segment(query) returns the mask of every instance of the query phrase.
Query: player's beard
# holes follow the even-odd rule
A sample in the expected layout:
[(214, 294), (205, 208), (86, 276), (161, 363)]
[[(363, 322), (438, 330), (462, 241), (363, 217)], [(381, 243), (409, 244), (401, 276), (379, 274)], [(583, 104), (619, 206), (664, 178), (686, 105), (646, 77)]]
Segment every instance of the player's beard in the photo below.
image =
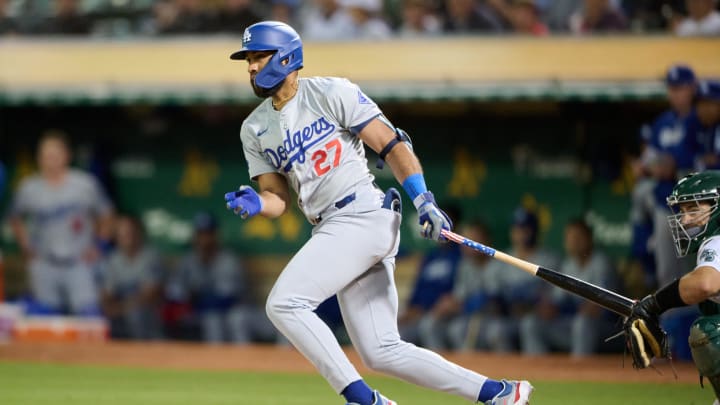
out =
[(270, 88), (265, 88), (258, 86), (253, 78), (250, 78), (251, 87), (252, 87), (255, 95), (260, 98), (267, 98), (272, 96), (277, 93), (277, 92), (284, 83), (285, 79), (281, 81), (276, 85)]

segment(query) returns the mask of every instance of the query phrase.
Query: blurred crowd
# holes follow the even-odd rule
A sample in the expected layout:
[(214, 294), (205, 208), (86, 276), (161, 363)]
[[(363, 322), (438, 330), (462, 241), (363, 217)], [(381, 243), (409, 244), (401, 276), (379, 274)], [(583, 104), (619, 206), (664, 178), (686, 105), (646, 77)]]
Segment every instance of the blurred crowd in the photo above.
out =
[(288, 23), (297, 29), (303, 38), (310, 41), (373, 40), (397, 37), (421, 37), (445, 35), (492, 34), (511, 34), (542, 36), (551, 34), (672, 33), (681, 36), (720, 36), (720, 15), (716, 0), (497, 0), (155, 0), (0, 0), (0, 34), (24, 36), (43, 35), (78, 35), (102, 37), (239, 34), (249, 25), (260, 20), (278, 20)]

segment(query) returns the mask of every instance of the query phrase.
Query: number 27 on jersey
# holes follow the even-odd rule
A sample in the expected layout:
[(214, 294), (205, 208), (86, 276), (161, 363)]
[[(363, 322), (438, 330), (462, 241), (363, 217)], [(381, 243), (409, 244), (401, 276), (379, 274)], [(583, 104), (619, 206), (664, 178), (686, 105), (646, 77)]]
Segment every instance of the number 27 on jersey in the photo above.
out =
[(317, 176), (321, 176), (325, 174), (335, 167), (339, 165), (342, 150), (342, 146), (339, 139), (335, 139), (325, 144), (325, 146), (317, 150), (312, 154), (311, 159), (314, 164), (314, 170)]

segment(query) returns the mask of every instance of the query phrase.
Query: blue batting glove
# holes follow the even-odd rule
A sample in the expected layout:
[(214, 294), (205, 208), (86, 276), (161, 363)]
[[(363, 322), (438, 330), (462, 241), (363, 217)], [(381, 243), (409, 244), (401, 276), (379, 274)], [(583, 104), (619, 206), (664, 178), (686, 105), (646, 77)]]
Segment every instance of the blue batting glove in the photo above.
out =
[(252, 187), (248, 186), (241, 186), (238, 191), (229, 192), (225, 194), (226, 208), (231, 210), (236, 214), (240, 215), (243, 220), (261, 213), (262, 208), (262, 202), (260, 197)]
[(440, 241), (446, 241), (447, 239), (441, 235), (441, 229), (451, 231), (453, 226), (452, 222), (447, 215), (437, 205), (431, 192), (427, 191), (417, 196), (413, 202), (418, 211), (419, 217), (419, 223), (421, 227), (421, 235), (425, 238)]

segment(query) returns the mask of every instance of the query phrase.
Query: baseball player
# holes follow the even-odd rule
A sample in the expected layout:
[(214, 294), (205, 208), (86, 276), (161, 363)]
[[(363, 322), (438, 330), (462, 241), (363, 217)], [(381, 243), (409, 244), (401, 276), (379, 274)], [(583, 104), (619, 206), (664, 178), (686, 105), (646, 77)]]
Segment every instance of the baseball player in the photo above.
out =
[(705, 80), (700, 83), (698, 87), (697, 102), (697, 111), (698, 117), (702, 125), (700, 136), (702, 148), (701, 168), (708, 169), (720, 169), (720, 81), (716, 80)]
[(64, 134), (58, 131), (48, 131), (40, 139), (37, 156), (40, 173), (27, 178), (22, 181), (11, 205), (9, 218), (17, 243), (28, 261), (31, 288), (35, 302), (43, 312), (58, 313), (69, 309), (73, 314), (86, 315), (99, 315), (98, 299), (92, 267), (99, 258), (98, 240), (109, 241), (112, 228), (113, 207), (97, 181), (86, 173), (69, 168), (70, 154), (68, 142)]
[[(673, 212), (668, 218), (677, 254), (682, 257), (697, 251), (696, 266), (692, 271), (673, 281), (639, 301), (634, 307), (629, 322), (639, 318), (649, 324), (657, 324), (658, 317), (668, 309), (698, 304), (702, 315), (691, 325), (689, 343), (693, 357), (701, 376), (708, 378), (715, 392), (716, 398), (720, 399), (720, 317), (720, 237), (720, 211), (717, 206), (720, 199), (720, 171), (711, 170), (688, 175), (679, 180), (666, 201)], [(665, 344), (660, 337), (659, 346)], [(715, 405), (720, 404), (720, 400), (715, 400)]]
[(420, 164), (409, 146), (409, 137), (386, 119), (376, 104), (354, 84), (345, 79), (329, 77), (298, 78), (298, 72), (303, 66), (303, 45), (297, 33), (285, 23), (266, 21), (249, 26), (243, 34), (242, 49), (232, 54), (231, 59), (247, 60), (251, 85), (256, 95), (265, 99), (244, 121), (240, 134), (251, 180), (257, 181), (258, 191), (247, 185), (225, 195), (227, 208), (244, 218), (260, 215), (271, 218), (281, 216), (290, 206), (290, 187), (297, 195), (299, 208), (314, 226), (311, 237), (290, 261), (277, 280), (267, 299), (266, 310), (273, 323), (317, 369), (335, 390), (353, 405), (392, 405), (396, 404), (370, 388), (351, 364), (328, 327), (312, 312), (319, 303), (336, 293), (350, 339), (366, 365), (410, 382), (487, 404), (527, 404), (533, 387), (526, 381), (496, 381), (451, 363), (434, 353), (400, 340), (397, 325), (398, 296), (393, 278), (394, 260), (398, 247), (401, 216), (399, 193), (392, 188), (385, 194), (375, 186), (364, 155), (364, 142), (387, 163), (417, 208), (424, 237), (441, 240), (441, 230), (453, 227), (426, 187)]
[(665, 204), (665, 199), (674, 185), (677, 179), (693, 171), (696, 159), (699, 153), (698, 133), (700, 126), (693, 104), (696, 88), (696, 76), (692, 69), (684, 65), (674, 65), (668, 69), (665, 80), (670, 108), (662, 114), (649, 126), (644, 127), (642, 133), (643, 149), (637, 170), (642, 177), (634, 187), (632, 199), (631, 221), (633, 225), (634, 250), (640, 252), (647, 246), (648, 229), (652, 227), (653, 252), (657, 285), (663, 285), (678, 276), (683, 274), (691, 267), (691, 263), (679, 260), (673, 253), (672, 240), (666, 225), (666, 218), (669, 213)]

